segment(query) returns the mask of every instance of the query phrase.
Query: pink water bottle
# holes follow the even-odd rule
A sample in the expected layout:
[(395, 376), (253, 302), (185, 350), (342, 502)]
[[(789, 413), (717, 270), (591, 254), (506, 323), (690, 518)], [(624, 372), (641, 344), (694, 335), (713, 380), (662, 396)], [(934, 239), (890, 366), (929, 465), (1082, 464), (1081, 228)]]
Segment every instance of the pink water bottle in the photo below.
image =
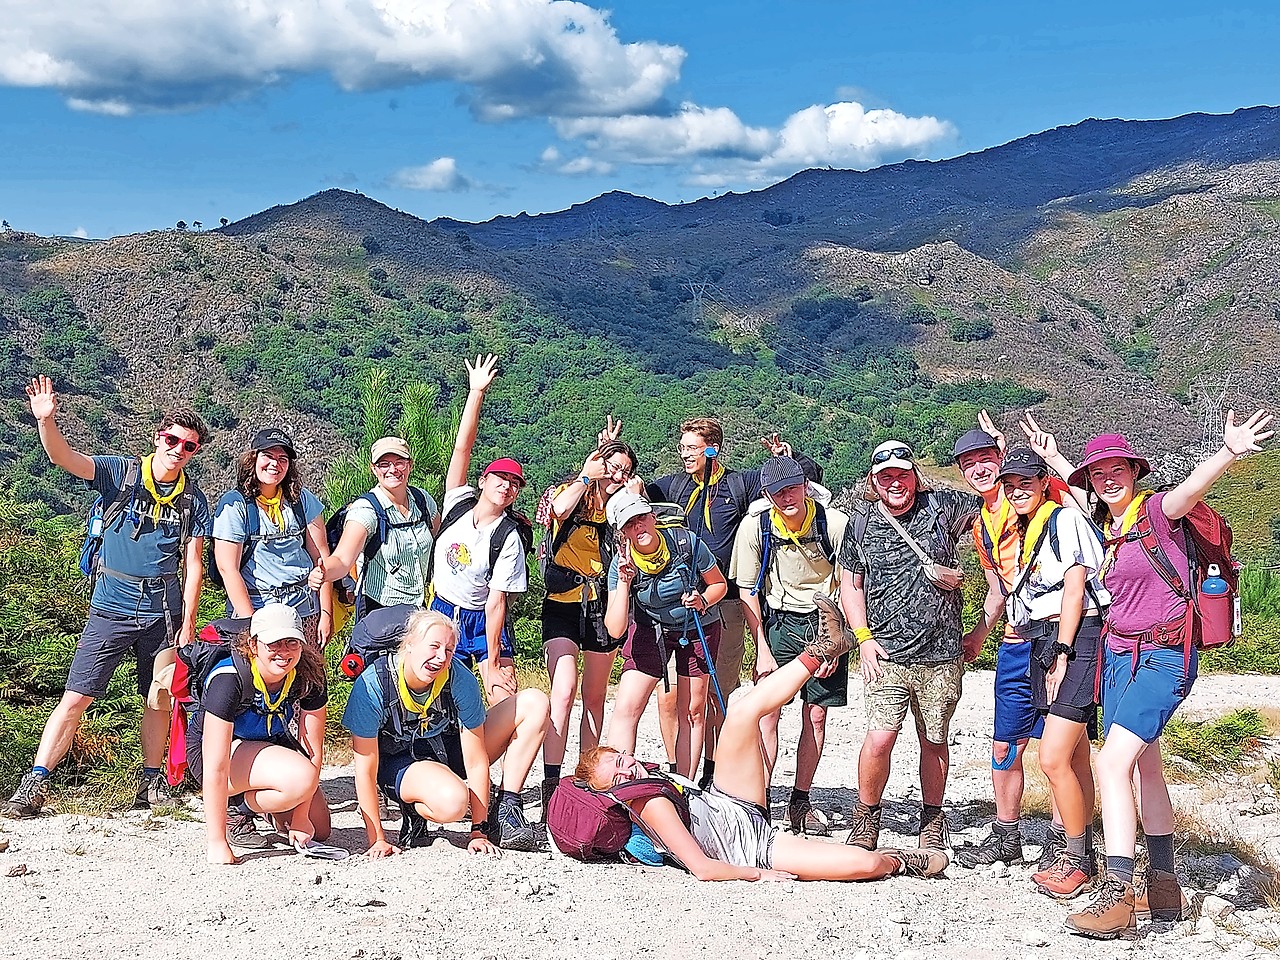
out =
[(1207, 647), (1218, 646), (1230, 643), (1233, 637), (1233, 605), (1228, 583), (1222, 578), (1220, 569), (1215, 563), (1208, 567), (1207, 575), (1201, 584), (1198, 598), (1202, 624), (1202, 645)]

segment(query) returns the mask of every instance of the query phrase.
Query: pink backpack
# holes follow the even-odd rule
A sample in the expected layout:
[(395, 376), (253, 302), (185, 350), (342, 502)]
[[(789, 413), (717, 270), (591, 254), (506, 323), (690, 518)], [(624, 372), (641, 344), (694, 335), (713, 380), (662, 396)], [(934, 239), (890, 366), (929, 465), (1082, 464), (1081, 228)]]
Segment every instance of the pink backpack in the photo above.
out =
[[(630, 811), (629, 803), (663, 795), (673, 802), (687, 826), (688, 822), (688, 806), (676, 785), (659, 775), (628, 782), (607, 791), (597, 791), (570, 776), (562, 778), (551, 796), (546, 816), (547, 829), (557, 848), (568, 857), (585, 862), (616, 860), (630, 837), (633, 823), (639, 823), (639, 818)], [(658, 769), (646, 764), (652, 774)]]

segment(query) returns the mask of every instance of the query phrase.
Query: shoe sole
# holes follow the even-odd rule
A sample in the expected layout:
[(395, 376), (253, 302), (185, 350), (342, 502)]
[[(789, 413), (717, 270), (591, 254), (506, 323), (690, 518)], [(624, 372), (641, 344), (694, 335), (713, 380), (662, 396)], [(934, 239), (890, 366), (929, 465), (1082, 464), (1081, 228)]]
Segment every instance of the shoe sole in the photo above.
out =
[(1068, 921), (1064, 923), (1064, 929), (1069, 933), (1097, 940), (1113, 940), (1117, 939), (1136, 940), (1138, 936), (1136, 926), (1124, 928), (1115, 932), (1085, 930), (1076, 927)]
[(1083, 894), (1089, 886), (1091, 880), (1086, 880), (1077, 888), (1073, 891), (1067, 892), (1058, 892), (1053, 890), (1042, 884), (1036, 884), (1036, 891), (1053, 899), (1063, 901), (1075, 899)]

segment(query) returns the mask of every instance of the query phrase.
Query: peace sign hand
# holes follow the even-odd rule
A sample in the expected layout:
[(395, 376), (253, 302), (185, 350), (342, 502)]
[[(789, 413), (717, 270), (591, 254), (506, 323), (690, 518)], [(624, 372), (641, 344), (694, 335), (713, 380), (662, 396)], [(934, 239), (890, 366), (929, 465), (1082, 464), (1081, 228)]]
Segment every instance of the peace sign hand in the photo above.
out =
[(1057, 457), (1059, 452), (1055, 435), (1042, 429), (1029, 411), (1019, 424), (1027, 438), (1031, 449), (1047, 461)]
[(620, 416), (616, 421), (611, 415), (607, 415), (607, 425), (599, 431), (597, 439), (598, 441), (598, 448), (603, 446), (607, 443), (618, 440), (622, 431), (623, 422)]
[(497, 375), (496, 366), (498, 359), (495, 353), (483, 356), (478, 355), (474, 363), (464, 358), (464, 364), (467, 370), (470, 390), (482, 392), (486, 391)]
[(52, 418), (56, 415), (58, 401), (50, 378), (42, 375), (32, 379), (31, 383), (26, 386), (25, 390), (33, 416), (38, 422)]
[(978, 415), (978, 420), (979, 428), (993, 438), (996, 442), (998, 448), (1002, 455), (1006, 452), (1007, 446), (1007, 441), (1005, 435), (1000, 429), (995, 426), (994, 422), (986, 409), (982, 409)]
[(1239, 457), (1251, 452), (1255, 452), (1261, 449), (1260, 444), (1273, 436), (1274, 431), (1268, 428), (1274, 418), (1263, 409), (1259, 409), (1247, 420), (1242, 424), (1236, 424), (1234, 409), (1227, 412), (1223, 436), (1224, 444), (1234, 456)]

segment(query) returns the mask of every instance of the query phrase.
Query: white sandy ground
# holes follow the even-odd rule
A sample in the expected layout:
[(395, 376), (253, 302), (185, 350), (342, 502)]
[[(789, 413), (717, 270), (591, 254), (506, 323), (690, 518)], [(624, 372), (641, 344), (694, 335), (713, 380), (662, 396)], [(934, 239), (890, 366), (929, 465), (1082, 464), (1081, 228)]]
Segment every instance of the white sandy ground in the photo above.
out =
[[(1216, 891), (1239, 907), (1226, 920), (1147, 926), (1141, 942), (1088, 943), (1059, 931), (1068, 908), (1031, 891), (1028, 867), (972, 873), (952, 866), (947, 880), (898, 878), (876, 883), (698, 883), (677, 869), (579, 864), (557, 854), (508, 854), (497, 860), (473, 857), (457, 847), (465, 835), (456, 827), (448, 839), (389, 860), (314, 861), (283, 851), (251, 856), (240, 867), (209, 867), (204, 860), (203, 823), (149, 818), (142, 812), (99, 818), (60, 815), (0, 824), (10, 849), (0, 855), (0, 914), (5, 955), (14, 958), (235, 957), (423, 960), (584, 956), (595, 958), (891, 958), (1154, 957), (1195, 958), (1273, 956), (1280, 947), (1280, 919), (1256, 894), (1258, 879), (1231, 857), (1180, 851), (1179, 870), (1187, 890)], [(946, 804), (955, 840), (976, 840), (990, 815), (989, 748), (992, 674), (970, 673), (953, 730), (952, 771)], [(1178, 804), (1280, 858), (1280, 815), (1268, 812), (1276, 803), (1245, 774), (1217, 784), (1176, 787)], [(857, 678), (851, 707), (834, 712), (813, 798), (826, 807), (851, 809), (854, 763), (865, 724)], [(1280, 705), (1280, 678), (1215, 676), (1199, 680), (1187, 713), (1211, 715), (1239, 705)], [(884, 845), (904, 843), (915, 830), (919, 797), (913, 736), (901, 738), (886, 802)], [(364, 834), (355, 811), (350, 767), (327, 769), (324, 783), (336, 808), (334, 843), (363, 852)], [(790, 707), (782, 725), (785, 748), (775, 780), (775, 812), (780, 812), (793, 774), (797, 715)], [(641, 730), (640, 755), (662, 760), (652, 711)], [(1044, 821), (1037, 818), (1028, 831), (1028, 857), (1037, 854)], [(25, 876), (4, 876), (21, 863), (29, 869)]]

